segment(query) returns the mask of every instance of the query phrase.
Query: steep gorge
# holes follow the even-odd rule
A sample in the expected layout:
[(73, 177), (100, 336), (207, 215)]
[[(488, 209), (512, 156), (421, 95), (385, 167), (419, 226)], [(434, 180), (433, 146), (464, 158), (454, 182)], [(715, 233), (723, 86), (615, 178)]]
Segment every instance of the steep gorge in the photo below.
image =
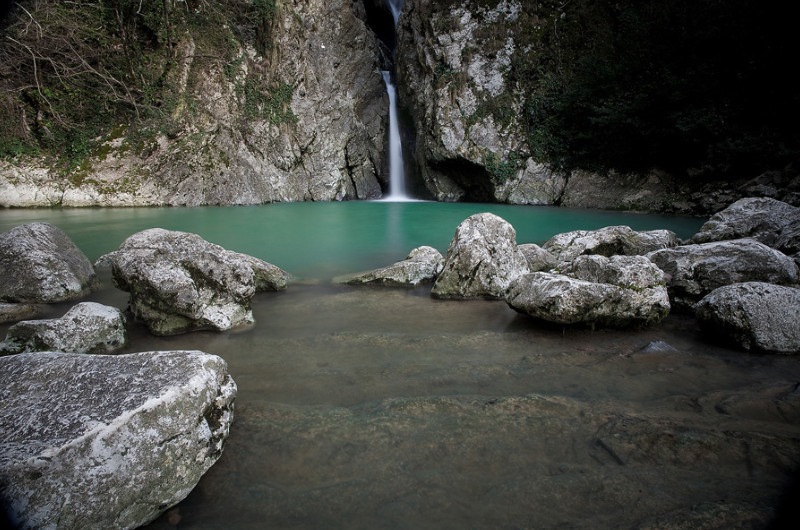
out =
[(750, 0), (737, 0), (731, 9), (711, 1), (662, 3), (655, 1), (406, 0), (396, 29), (386, 0), (166, 0), (162, 2), (23, 0), (5, 16), (0, 33), (0, 206), (92, 206), (254, 204), (282, 201), (377, 199), (389, 191), (388, 100), (380, 70), (396, 70), (406, 176), (416, 197), (445, 201), (477, 201), (695, 213), (711, 213), (745, 195), (763, 195), (800, 205), (800, 139), (792, 117), (800, 111), (800, 99), (787, 82), (785, 17)]
[[(4, 206), (72, 206), (254, 204), (281, 201), (372, 199), (380, 197), (387, 177), (385, 146), (387, 107), (385, 91), (378, 66), (381, 51), (374, 33), (367, 27), (365, 7), (360, 0), (279, 0), (222, 6), (251, 10), (266, 5), (269, 13), (254, 28), (238, 27), (236, 17), (212, 21), (213, 31), (199, 21), (207, 2), (165, 3), (172, 6), (170, 32), (159, 46), (170, 49), (171, 60), (164, 64), (160, 81), (165, 101), (155, 118), (131, 119), (109, 126), (97, 136), (83, 141), (87, 148), (65, 164), (68, 153), (38, 152), (7, 157), (0, 164), (0, 203)], [(45, 126), (29, 116), (47, 117), (47, 108), (34, 113), (22, 103), (12, 110), (30, 137)], [(20, 22), (8, 31), (27, 31), (24, 18), (34, 20), (38, 13), (30, 6), (12, 13)], [(213, 13), (215, 17), (226, 16), (223, 11)], [(77, 9), (72, 16), (86, 15)]]

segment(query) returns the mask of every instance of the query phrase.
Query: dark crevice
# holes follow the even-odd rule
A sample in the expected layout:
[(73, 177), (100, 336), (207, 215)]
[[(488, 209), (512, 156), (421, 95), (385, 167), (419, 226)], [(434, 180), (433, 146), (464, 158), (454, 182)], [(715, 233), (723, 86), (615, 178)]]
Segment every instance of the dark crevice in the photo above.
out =
[(453, 158), (435, 161), (431, 159), (428, 163), (429, 169), (451, 180), (464, 190), (465, 194), (462, 200), (470, 202), (494, 202), (494, 192), (489, 175), (485, 167), (463, 158)]

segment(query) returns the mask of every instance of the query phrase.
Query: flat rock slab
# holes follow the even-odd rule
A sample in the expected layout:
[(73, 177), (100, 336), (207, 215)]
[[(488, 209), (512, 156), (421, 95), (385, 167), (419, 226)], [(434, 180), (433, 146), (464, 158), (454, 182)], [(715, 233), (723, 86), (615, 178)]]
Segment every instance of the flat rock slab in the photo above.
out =
[(187, 496), (202, 476), (220, 457), (232, 418), (237, 389), (222, 358), (198, 351), (163, 351), (111, 356), (64, 353), (27, 353), (0, 358), (0, 494), (12, 523), (22, 528), (96, 529), (133, 528), (146, 524)]
[(405, 259), (385, 267), (366, 272), (343, 276), (333, 279), (337, 283), (343, 283), (353, 285), (373, 285), (393, 287), (415, 287), (423, 283), (432, 283), (441, 271), (444, 259), (440, 252), (434, 248), (427, 246), (414, 248)]

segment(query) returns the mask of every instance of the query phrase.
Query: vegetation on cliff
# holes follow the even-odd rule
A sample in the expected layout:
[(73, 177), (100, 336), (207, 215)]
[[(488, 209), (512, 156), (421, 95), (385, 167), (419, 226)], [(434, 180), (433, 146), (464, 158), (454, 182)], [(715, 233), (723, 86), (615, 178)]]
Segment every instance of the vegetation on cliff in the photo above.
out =
[(743, 176), (769, 168), (782, 168), (800, 156), (800, 135), (795, 121), (800, 114), (800, 96), (790, 80), (794, 47), (788, 5), (747, 0), (720, 1), (716, 0), (574, 0), (567, 2), (538, 3), (539, 8), (522, 9), (519, 35), (522, 39), (512, 67), (516, 82), (528, 93), (525, 115), (531, 150), (558, 168), (612, 169), (637, 172), (655, 167), (690, 176)]
[[(539, 1), (473, 0), (479, 6), (519, 5), (515, 17), (483, 21), (476, 43), (497, 42), (498, 54), (513, 34), (513, 54), (504, 76), (509, 91), (480, 104), (473, 119), (491, 114), (495, 123), (521, 122), (524, 137), (509, 156), (486, 158), (485, 173), (500, 184), (516, 173), (528, 155), (561, 171), (574, 169), (640, 171), (661, 168), (679, 176), (737, 177), (784, 166), (800, 158), (800, 133), (794, 122), (800, 114), (800, 95), (790, 80), (793, 54), (788, 7), (751, 0), (672, 0), (601, 0)], [(197, 92), (185, 88), (203, 82), (204, 64), (220, 66), (241, 111), (236, 124), (244, 132), (255, 119), (274, 124), (294, 124), (299, 119), (289, 107), (294, 88), (269, 57), (276, 56), (276, 0), (164, 0), (160, 1), (120, 0), (21, 0), (0, 16), (0, 158), (26, 153), (50, 156), (67, 176), (107, 140), (123, 133), (134, 145), (136, 137), (175, 136), (182, 126), (180, 120), (197, 105)], [(452, 0), (415, 2), (432, 13), (463, 3)], [(451, 83), (465, 74), (442, 67), (436, 71), (440, 83)], [(257, 65), (251, 65), (245, 47), (266, 57)], [(478, 50), (490, 59), (493, 50)], [(192, 69), (181, 67), (190, 58)], [(311, 32), (316, 21), (306, 20)]]
[(270, 41), (270, 24), (275, 12), (275, 0), (227, 0), (221, 3), (199, 0), (171, 1), (105, 0), (64, 2), (57, 0), (19, 1), (5, 15), (0, 34), (0, 156), (28, 153), (45, 154), (58, 153), (62, 164), (75, 166), (95, 147), (95, 139), (113, 132), (120, 124), (135, 125), (135, 129), (169, 132), (180, 109), (193, 105), (180, 85), (194, 80), (181, 78), (180, 57), (176, 50), (190, 34), (193, 48), (191, 60), (196, 64), (203, 61), (234, 65), (224, 70), (237, 84), (237, 92), (249, 114), (262, 114), (271, 120), (292, 120), (286, 110), (287, 88), (282, 85), (271, 87), (261, 78), (253, 74), (244, 79), (233, 79), (243, 59), (238, 41), (253, 41), (259, 51), (266, 51)]

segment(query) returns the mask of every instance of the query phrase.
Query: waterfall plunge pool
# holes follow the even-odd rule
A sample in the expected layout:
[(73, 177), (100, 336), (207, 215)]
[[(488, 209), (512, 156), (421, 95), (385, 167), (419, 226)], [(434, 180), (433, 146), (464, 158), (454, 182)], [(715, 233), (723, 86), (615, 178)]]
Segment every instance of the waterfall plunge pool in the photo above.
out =
[[(0, 230), (38, 220), (60, 226), (92, 260), (116, 248), (127, 236), (151, 226), (193, 232), (228, 249), (251, 254), (279, 266), (299, 279), (284, 292), (258, 294), (253, 301), (255, 327), (226, 333), (199, 332), (167, 338), (151, 337), (139, 324), (129, 323), (130, 343), (125, 352), (196, 348), (225, 358), (239, 390), (233, 427), (223, 455), (185, 500), (148, 528), (235, 529), (288, 528), (618, 528), (713, 516), (764, 524), (772, 517), (798, 458), (798, 420), (778, 405), (800, 379), (800, 368), (793, 358), (744, 354), (706, 342), (689, 316), (673, 315), (657, 326), (629, 332), (554, 327), (534, 323), (498, 301), (441, 301), (430, 298), (427, 287), (413, 290), (357, 288), (330, 284), (333, 276), (379, 267), (401, 259), (415, 246), (430, 245), (445, 253), (458, 223), (473, 213), (492, 210), (516, 227), (518, 243), (541, 243), (560, 231), (626, 224), (637, 230), (669, 228), (685, 239), (698, 229), (703, 219), (538, 207), (414, 202), (283, 203), (250, 207), (42, 210), (0, 210)], [(126, 294), (112, 288), (108, 270), (100, 270), (104, 288), (89, 299), (125, 308)], [(642, 351), (650, 343), (667, 344), (671, 347)], [(54, 308), (55, 317), (69, 308), (65, 305)]]

